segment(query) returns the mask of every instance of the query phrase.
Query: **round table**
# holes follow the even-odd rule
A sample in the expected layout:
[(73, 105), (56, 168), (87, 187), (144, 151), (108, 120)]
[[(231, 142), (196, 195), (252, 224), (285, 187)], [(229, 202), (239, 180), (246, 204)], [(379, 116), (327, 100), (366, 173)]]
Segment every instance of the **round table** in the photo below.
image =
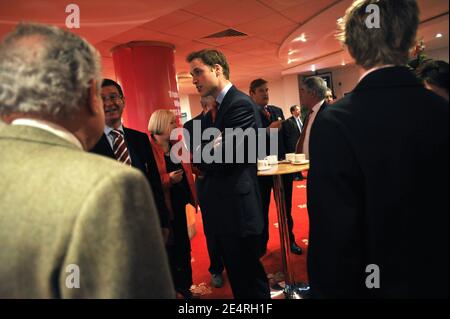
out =
[(294, 274), (290, 264), (290, 243), (285, 202), (285, 193), (282, 180), (282, 175), (301, 172), (309, 169), (309, 162), (302, 164), (292, 164), (286, 161), (282, 161), (275, 165), (271, 166), (270, 169), (264, 170), (258, 170), (258, 176), (272, 176), (274, 183), (274, 195), (276, 203), (280, 237), (281, 251), (284, 272), (285, 274), (285, 283), (284, 294), (287, 299), (303, 299), (309, 290), (309, 285), (302, 283), (296, 283), (294, 279)]

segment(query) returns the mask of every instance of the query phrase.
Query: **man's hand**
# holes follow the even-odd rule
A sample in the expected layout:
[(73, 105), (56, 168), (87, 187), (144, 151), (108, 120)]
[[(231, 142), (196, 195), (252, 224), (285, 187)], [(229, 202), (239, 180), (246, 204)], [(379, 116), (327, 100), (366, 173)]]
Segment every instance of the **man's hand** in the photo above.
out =
[(182, 181), (184, 171), (181, 169), (178, 170), (173, 172), (171, 172), (170, 171), (169, 176), (171, 184), (176, 184)]
[(284, 120), (278, 120), (273, 122), (267, 127), (269, 128), (280, 129), (282, 125), (283, 121)]

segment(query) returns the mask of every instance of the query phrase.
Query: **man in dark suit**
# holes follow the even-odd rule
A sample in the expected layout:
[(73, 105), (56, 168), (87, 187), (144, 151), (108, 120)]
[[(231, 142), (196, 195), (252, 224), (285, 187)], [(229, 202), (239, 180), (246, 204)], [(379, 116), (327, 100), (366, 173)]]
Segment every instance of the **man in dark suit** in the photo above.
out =
[[(203, 223), (209, 259), (210, 257), (210, 264), (209, 271), (211, 275), (211, 282), (214, 287), (219, 288), (223, 287), (223, 278), (222, 274), (224, 269), (220, 248), (216, 240), (215, 236), (211, 236)], [(201, 133), (201, 122), (209, 110), (215, 106), (215, 101), (214, 97), (209, 95), (201, 98), (202, 112), (198, 115), (185, 123), (183, 126), (187, 135), (185, 138), (187, 146), (192, 155), (201, 143), (201, 138), (199, 141), (194, 134), (194, 126), (199, 126), (198, 132)], [(195, 181), (199, 204), (203, 215), (205, 214), (206, 207), (204, 207), (203, 202), (208, 199), (204, 199), (205, 194), (204, 183), (204, 177), (202, 172), (198, 173)]]
[[(365, 7), (373, 1), (356, 2), (348, 9), (344, 19), (342, 37), (357, 65), (365, 72), (354, 90), (318, 115), (311, 133), (310, 148), (310, 169), (308, 181), (308, 208), (310, 220), (310, 235), (308, 261), (308, 270), (312, 296), (318, 298), (448, 298), (449, 165), (449, 109), (446, 101), (426, 89), (406, 66), (409, 50), (414, 43), (419, 22), (419, 11), (416, 1), (409, 0), (377, 0), (380, 20), (379, 28), (368, 29), (364, 22), (367, 15)], [(425, 170), (417, 184), (417, 170)]]
[[(290, 111), (292, 116), (282, 123), (282, 128), (281, 133), (283, 137), (286, 153), (296, 153), (296, 146), (301, 133), (303, 127), (303, 123), (300, 116), (301, 112), (300, 107), (296, 105), (290, 107)], [(294, 174), (294, 180), (303, 180), (303, 177), (301, 173), (297, 173), (299, 174)]]
[[(90, 150), (91, 152), (113, 158), (139, 169), (147, 178), (154, 194), (155, 203), (158, 209), (161, 225), (163, 232), (164, 238), (167, 239), (168, 233), (168, 212), (165, 203), (160, 179), (148, 137), (145, 133), (124, 127), (122, 123), (122, 115), (125, 105), (125, 98), (121, 86), (111, 79), (103, 79), (101, 87), (101, 94), (105, 115), (105, 124), (104, 133), (98, 143)], [(124, 142), (125, 148), (119, 146), (119, 154), (115, 155), (115, 147), (119, 142), (121, 138)], [(115, 133), (120, 135), (117, 139)]]
[[(282, 109), (276, 106), (268, 105), (269, 99), (269, 93), (268, 82), (260, 78), (252, 81), (250, 84), (249, 92), (252, 99), (259, 108), (262, 120), (262, 127), (267, 128), (266, 136), (266, 150), (265, 155), (277, 155), (279, 160), (284, 159), (286, 153), (284, 136), (281, 131), (282, 124), (284, 120), (284, 115)], [(271, 196), (271, 192), (273, 188), (273, 178), (270, 176), (258, 176), (258, 183), (260, 188), (264, 219), (264, 229), (262, 237), (262, 248), (261, 255), (266, 254), (267, 245), (269, 238), (269, 209)], [(291, 252), (300, 255), (303, 249), (296, 244), (293, 229), (293, 221), (291, 213), (292, 209), (292, 193), (293, 175), (289, 174), (282, 177), (284, 186), (286, 203), (286, 211), (288, 222), (290, 245)], [(276, 149), (273, 149), (273, 145), (277, 145)]]
[(303, 128), (296, 147), (296, 153), (303, 153), (306, 155), (306, 159), (309, 159), (309, 142), (311, 129), (318, 114), (328, 107), (325, 101), (326, 92), (328, 88), (327, 87), (326, 81), (319, 77), (313, 76), (314, 77), (309, 77), (303, 81), (300, 88), (302, 105), (310, 111), (304, 122)]
[[(204, 183), (204, 198), (203, 205), (206, 209), (203, 216), (205, 227), (211, 236), (215, 236), (222, 252), (225, 266), (233, 293), (235, 298), (270, 298), (270, 292), (267, 278), (263, 267), (259, 259), (261, 235), (264, 226), (261, 202), (257, 179), (256, 154), (256, 140), (252, 144), (250, 134), (256, 135), (256, 131), (261, 125), (260, 113), (250, 98), (231, 84), (229, 80), (229, 67), (225, 57), (222, 53), (216, 50), (203, 50), (191, 53), (187, 58), (190, 65), (190, 72), (193, 77), (193, 82), (201, 96), (213, 95), (219, 105), (208, 113), (208, 119), (204, 121), (205, 125), (212, 123), (211, 127), (222, 133), (210, 143), (201, 145), (206, 152), (210, 148), (215, 155), (220, 154), (211, 162), (203, 160), (199, 167), (205, 172)], [(248, 134), (240, 134), (232, 136), (224, 130), (235, 132), (240, 129), (245, 130)], [(242, 162), (237, 160), (242, 154), (235, 154), (249, 151)]]
[(282, 133), (284, 137), (284, 141), (286, 153), (295, 153), (298, 140), (302, 131), (303, 126), (303, 122), (301, 120), (300, 115), (301, 111), (299, 106), (295, 105), (290, 108), (291, 116), (287, 120), (283, 122), (282, 127)]

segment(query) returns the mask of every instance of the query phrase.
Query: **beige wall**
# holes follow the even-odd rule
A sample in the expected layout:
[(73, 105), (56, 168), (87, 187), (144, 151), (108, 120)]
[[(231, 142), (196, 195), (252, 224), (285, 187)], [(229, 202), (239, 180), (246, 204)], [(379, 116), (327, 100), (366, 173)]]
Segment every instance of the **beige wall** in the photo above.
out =
[(300, 105), (299, 90), (297, 75), (293, 74), (294, 75), (287, 75), (278, 80), (268, 82), (269, 90), (269, 104), (277, 106), (283, 109), (284, 116), (287, 118), (291, 116), (289, 108), (294, 105)]
[(424, 52), (427, 57), (427, 58), (431, 58), (437, 60), (442, 60), (447, 62), (448, 64), (449, 60), (449, 49), (447, 46), (446, 48), (442, 48), (434, 50), (427, 51), (426, 49), (425, 52)]

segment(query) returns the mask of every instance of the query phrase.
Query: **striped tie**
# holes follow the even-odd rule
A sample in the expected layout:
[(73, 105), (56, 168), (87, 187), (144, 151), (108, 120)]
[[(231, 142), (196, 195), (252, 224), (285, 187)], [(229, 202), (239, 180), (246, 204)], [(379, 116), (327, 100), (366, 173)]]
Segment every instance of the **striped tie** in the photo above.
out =
[(127, 147), (124, 139), (120, 131), (118, 130), (113, 130), (109, 133), (114, 137), (113, 144), (113, 151), (115, 156), (117, 160), (128, 165), (131, 165), (131, 161)]

